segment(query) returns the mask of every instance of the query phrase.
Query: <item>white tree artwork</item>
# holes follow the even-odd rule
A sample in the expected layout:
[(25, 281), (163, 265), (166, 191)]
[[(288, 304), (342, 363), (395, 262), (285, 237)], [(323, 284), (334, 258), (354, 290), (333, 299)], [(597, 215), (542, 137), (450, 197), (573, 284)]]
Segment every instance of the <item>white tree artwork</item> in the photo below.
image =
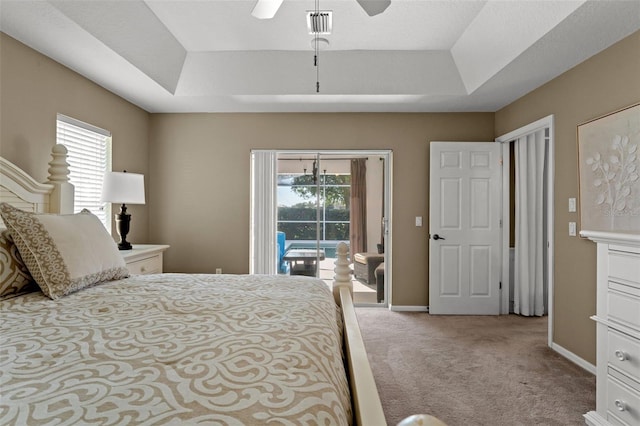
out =
[(640, 106), (635, 106), (579, 126), (578, 130), (579, 146), (581, 230), (640, 232)]
[(605, 214), (612, 218), (616, 216), (633, 214), (633, 204), (630, 199), (632, 186), (639, 179), (637, 162), (638, 156), (638, 145), (629, 143), (629, 136), (614, 135), (610, 152), (603, 154), (596, 152), (593, 157), (586, 158), (587, 163), (596, 177), (593, 181), (593, 185), (600, 189), (596, 198), (596, 204), (605, 206)]

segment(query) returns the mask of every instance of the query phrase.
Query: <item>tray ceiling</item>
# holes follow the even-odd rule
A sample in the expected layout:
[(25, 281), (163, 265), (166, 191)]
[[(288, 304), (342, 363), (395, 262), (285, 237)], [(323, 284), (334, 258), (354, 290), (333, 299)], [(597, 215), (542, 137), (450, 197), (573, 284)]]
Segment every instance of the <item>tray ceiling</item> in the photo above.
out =
[[(60, 1), (0, 0), (0, 30), (150, 112), (397, 112), (494, 111), (506, 105), (640, 28), (640, 1), (632, 0), (393, 0), (386, 11), (374, 17), (368, 16), (355, 0), (319, 0), (320, 9), (333, 11), (333, 31), (327, 38), (330, 45), (319, 52), (319, 69), (313, 66), (312, 36), (307, 32), (306, 13), (315, 8), (315, 0), (285, 0), (273, 20), (258, 20), (250, 15), (256, 1), (230, 0), (197, 1), (181, 0), (64, 0)], [(320, 81), (320, 92), (316, 93), (316, 80)]]

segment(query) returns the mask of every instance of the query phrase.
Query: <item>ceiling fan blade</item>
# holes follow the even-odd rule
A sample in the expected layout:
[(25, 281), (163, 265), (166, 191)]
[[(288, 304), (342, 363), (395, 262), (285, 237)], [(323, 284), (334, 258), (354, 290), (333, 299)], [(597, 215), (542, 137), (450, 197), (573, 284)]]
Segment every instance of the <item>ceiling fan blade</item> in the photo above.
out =
[(391, 3), (391, 0), (356, 0), (369, 16), (374, 16), (379, 14), (385, 11)]
[(261, 19), (269, 19), (273, 18), (284, 0), (257, 0), (251, 14), (256, 18)]

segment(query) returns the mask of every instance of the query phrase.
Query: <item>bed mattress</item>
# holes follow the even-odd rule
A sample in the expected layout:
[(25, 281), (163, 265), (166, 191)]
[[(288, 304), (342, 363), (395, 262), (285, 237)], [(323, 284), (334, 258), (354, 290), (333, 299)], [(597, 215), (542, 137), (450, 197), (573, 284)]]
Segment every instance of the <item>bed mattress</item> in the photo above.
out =
[(322, 281), (306, 277), (247, 275), (206, 275), (163, 274), (136, 276), (87, 288), (54, 301), (37, 292), (0, 301), (0, 424), (86, 424), (105, 425), (128, 424), (220, 424), (224, 425), (259, 424), (351, 424), (352, 417), (349, 391), (342, 353), (341, 320), (330, 290)]

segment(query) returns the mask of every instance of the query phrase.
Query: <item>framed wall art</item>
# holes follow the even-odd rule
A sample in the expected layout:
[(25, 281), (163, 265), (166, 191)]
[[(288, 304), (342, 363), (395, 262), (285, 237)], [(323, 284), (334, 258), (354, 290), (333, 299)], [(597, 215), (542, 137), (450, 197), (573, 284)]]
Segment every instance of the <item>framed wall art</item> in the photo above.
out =
[(580, 230), (635, 233), (640, 234), (640, 103), (579, 125), (577, 129), (578, 147), (580, 218)]

